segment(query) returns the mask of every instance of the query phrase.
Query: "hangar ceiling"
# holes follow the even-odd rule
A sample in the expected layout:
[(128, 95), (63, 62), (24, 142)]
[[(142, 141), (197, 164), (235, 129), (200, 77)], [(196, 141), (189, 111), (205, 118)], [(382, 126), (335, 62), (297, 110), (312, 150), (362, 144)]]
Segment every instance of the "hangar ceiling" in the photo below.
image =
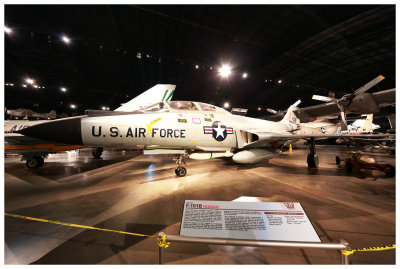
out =
[[(327, 95), (329, 91), (334, 91), (337, 96), (353, 91), (380, 74), (387, 78), (370, 91), (382, 90), (395, 87), (395, 5), (389, 5), (155, 5), (5, 5), (5, 26), (12, 28), (12, 34), (5, 34), (5, 82), (15, 86), (5, 86), (5, 107), (10, 108), (26, 107), (43, 113), (56, 108), (57, 113), (82, 114), (85, 109), (99, 109), (103, 106), (115, 108), (157, 83), (170, 83), (178, 85), (173, 99), (202, 101), (220, 106), (227, 100), (231, 106), (249, 108), (251, 113), (257, 116), (269, 113), (256, 111), (259, 106), (282, 110), (301, 97), (303, 107), (320, 103), (310, 99), (313, 94)], [(229, 63), (233, 68), (233, 76), (223, 81), (216, 72), (222, 63)], [(25, 77), (30, 77), (45, 88), (22, 87)], [(70, 44), (65, 44), (60, 38), (63, 34), (70, 38)], [(70, 109), (69, 103), (77, 103), (78, 109)], [(60, 87), (67, 87), (67, 92), (60, 91)], [(246, 79), (242, 78), (244, 71), (249, 75)]]

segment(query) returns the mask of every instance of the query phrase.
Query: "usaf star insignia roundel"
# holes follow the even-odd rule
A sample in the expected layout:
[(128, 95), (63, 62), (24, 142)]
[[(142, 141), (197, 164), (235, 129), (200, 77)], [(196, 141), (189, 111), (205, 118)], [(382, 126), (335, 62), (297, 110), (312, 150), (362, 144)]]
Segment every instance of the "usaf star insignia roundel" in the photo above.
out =
[(233, 134), (233, 128), (228, 128), (224, 125), (222, 125), (220, 121), (214, 121), (211, 127), (204, 126), (204, 133), (207, 134), (212, 134), (213, 138), (218, 141), (220, 142), (225, 140), (228, 134)]

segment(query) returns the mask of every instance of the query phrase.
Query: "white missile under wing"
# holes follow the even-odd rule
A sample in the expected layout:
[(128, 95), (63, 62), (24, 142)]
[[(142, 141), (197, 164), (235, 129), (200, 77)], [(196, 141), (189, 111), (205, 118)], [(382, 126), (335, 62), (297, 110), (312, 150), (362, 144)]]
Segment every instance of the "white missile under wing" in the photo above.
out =
[[(179, 165), (174, 172), (179, 176), (186, 176), (186, 170), (183, 166), (185, 157), (191, 157), (199, 159), (218, 157), (232, 157), (233, 161), (244, 164), (266, 160), (272, 157), (286, 141), (296, 139), (307, 139), (311, 148), (307, 158), (308, 167), (318, 167), (318, 158), (315, 148), (315, 138), (342, 137), (346, 135), (333, 135), (322, 132), (318, 134), (305, 132), (297, 133), (301, 128), (300, 121), (293, 112), (298, 108), (291, 106), (283, 119), (279, 122), (275, 122), (232, 114), (221, 108), (208, 104), (189, 101), (170, 101), (156, 103), (137, 111), (104, 115), (96, 114), (57, 120), (23, 129), (20, 133), (33, 137), (41, 137), (51, 141), (97, 147), (105, 147), (141, 149), (152, 154), (174, 154), (174, 161)], [(369, 135), (366, 137), (376, 137), (376, 135)]]

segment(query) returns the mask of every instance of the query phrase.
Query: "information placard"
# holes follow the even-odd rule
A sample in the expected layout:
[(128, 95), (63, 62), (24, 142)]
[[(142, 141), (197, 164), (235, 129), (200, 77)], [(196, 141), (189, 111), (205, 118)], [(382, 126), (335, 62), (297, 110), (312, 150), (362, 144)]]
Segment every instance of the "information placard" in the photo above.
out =
[(254, 240), (289, 241), (312, 242), (321, 242), (321, 241), (299, 202), (245, 202), (211, 201), (186, 200), (184, 206), (180, 231), (180, 235), (185, 236), (216, 238), (224, 238)]

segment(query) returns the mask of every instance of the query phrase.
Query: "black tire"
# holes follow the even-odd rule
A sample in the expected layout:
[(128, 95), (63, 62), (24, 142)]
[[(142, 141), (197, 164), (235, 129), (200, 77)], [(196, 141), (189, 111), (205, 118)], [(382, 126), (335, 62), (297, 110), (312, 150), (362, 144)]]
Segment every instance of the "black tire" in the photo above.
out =
[(39, 167), (40, 162), (38, 158), (36, 157), (35, 157), (31, 159), (26, 161), (26, 166), (29, 168), (35, 168)]
[(177, 167), (175, 170), (176, 175), (180, 177), (184, 177), (187, 173), (187, 172), (186, 168), (182, 167)]
[(394, 177), (395, 175), (395, 167), (389, 164), (385, 164), (385, 170), (384, 170), (386, 177)]
[(352, 164), (350, 160), (346, 160), (348, 161), (345, 161), (345, 171), (349, 173), (352, 172), (353, 165)]
[(102, 154), (103, 150), (103, 148), (101, 147), (96, 147), (98, 148), (93, 148), (92, 152), (92, 156), (95, 158), (100, 158)]
[(336, 156), (336, 165), (338, 165), (339, 166), (341, 161), (339, 156)]
[(309, 168), (317, 168), (319, 163), (319, 159), (317, 154), (313, 154), (309, 153), (307, 157), (307, 163)]

